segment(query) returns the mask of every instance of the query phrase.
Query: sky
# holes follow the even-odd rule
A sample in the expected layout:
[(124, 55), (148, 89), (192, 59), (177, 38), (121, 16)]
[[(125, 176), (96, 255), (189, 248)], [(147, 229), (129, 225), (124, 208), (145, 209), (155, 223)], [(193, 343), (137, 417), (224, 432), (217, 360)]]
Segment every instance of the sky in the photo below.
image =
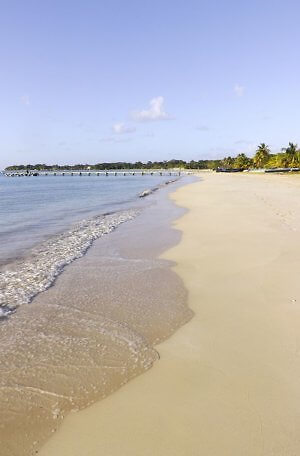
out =
[(300, 1), (171, 0), (25, 0), (0, 0), (0, 169), (11, 164), (32, 163), (65, 164), (123, 161), (218, 158), (243, 152), (251, 156), (260, 142), (268, 143), (274, 153), (291, 141), (300, 143), (299, 113), (300, 99)]

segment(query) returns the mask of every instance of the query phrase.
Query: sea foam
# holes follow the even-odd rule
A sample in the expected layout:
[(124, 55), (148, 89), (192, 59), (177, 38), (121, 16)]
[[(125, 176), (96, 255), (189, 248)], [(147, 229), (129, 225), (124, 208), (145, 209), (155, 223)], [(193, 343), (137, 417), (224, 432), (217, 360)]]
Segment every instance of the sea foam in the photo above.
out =
[(14, 265), (7, 268), (0, 274), (0, 319), (6, 318), (11, 313), (18, 307), (23, 304), (30, 302), (34, 296), (50, 287), (56, 278), (62, 271), (64, 267), (83, 255), (96, 239), (111, 232), (119, 225), (134, 218), (140, 212), (136, 209), (132, 209), (105, 215), (99, 216), (89, 220), (83, 220), (72, 227), (70, 230), (58, 235), (54, 236), (33, 249), (30, 256), (23, 260), (16, 261)]

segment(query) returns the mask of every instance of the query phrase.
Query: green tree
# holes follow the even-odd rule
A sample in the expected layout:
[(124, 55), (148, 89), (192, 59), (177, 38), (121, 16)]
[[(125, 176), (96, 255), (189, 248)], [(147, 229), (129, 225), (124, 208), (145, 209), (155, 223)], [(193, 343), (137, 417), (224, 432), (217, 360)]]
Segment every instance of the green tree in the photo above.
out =
[(261, 143), (258, 147), (256, 151), (256, 153), (253, 160), (254, 162), (255, 167), (259, 168), (263, 168), (267, 163), (270, 157), (270, 150), (268, 146), (264, 143)]
[(276, 158), (275, 163), (275, 167), (284, 168), (288, 167), (289, 165), (289, 159), (286, 153), (279, 153), (274, 157)]
[(293, 167), (297, 167), (295, 166), (299, 165), (299, 153), (297, 144), (295, 144), (291, 142), (290, 141), (288, 147), (281, 149), (285, 152), (287, 159), (287, 166)]
[(234, 166), (234, 162), (235, 162), (234, 158), (233, 158), (230, 156), (226, 157), (222, 160), (222, 166), (224, 166), (226, 168), (233, 168)]
[(246, 169), (250, 167), (251, 163), (250, 159), (243, 153), (241, 153), (235, 158), (234, 163), (234, 167), (240, 169)]

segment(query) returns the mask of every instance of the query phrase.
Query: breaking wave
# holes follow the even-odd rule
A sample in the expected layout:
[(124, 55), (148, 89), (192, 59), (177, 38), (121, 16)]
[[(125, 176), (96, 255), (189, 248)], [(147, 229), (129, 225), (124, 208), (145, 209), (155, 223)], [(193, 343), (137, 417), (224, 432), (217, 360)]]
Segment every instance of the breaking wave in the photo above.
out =
[(16, 262), (5, 269), (0, 275), (0, 319), (6, 318), (11, 313), (18, 307), (23, 304), (28, 303), (32, 300), (34, 296), (50, 287), (57, 277), (62, 271), (64, 267), (85, 254), (94, 241), (100, 237), (111, 232), (119, 225), (134, 218), (138, 215), (139, 211), (135, 209), (128, 210), (99, 216), (89, 220), (83, 220), (75, 225), (68, 231), (53, 237), (31, 250), (30, 257)]

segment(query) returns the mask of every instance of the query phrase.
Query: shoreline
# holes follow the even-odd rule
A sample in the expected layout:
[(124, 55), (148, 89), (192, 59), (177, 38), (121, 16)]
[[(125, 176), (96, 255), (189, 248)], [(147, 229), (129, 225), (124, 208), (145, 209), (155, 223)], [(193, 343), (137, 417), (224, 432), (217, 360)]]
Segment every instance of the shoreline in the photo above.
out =
[(251, 456), (260, 454), (267, 456), (297, 455), (300, 449), (298, 434), (300, 397), (299, 379), (300, 323), (300, 285), (298, 280), (300, 216), (298, 206), (300, 183), (297, 179), (272, 176), (220, 176), (206, 174), (201, 181), (180, 188), (171, 197), (177, 204), (190, 210), (175, 222), (175, 228), (182, 232), (181, 242), (164, 253), (161, 257), (177, 264), (173, 268), (183, 281), (189, 293), (188, 305), (195, 313), (194, 318), (157, 347), (161, 358), (147, 373), (136, 378), (109, 397), (80, 412), (69, 415), (55, 436), (49, 440), (39, 453), (43, 456), (73, 456), (106, 454), (110, 456), (177, 455)]
[[(170, 176), (118, 177), (111, 179), (100, 179), (96, 177), (84, 178), (74, 176), (70, 179), (54, 180), (49, 176), (41, 179), (8, 181), (0, 176), (1, 183), (0, 187), (2, 199), (1, 208), (5, 217), (0, 228), (0, 236), (2, 240), (0, 247), (0, 270), (7, 268), (18, 262), (24, 261), (36, 254), (37, 249), (46, 247), (47, 242), (51, 242), (66, 234), (70, 230), (76, 229), (82, 222), (92, 223), (98, 218), (127, 211), (133, 208), (138, 209), (144, 207), (148, 204), (145, 199), (138, 196), (144, 192), (151, 193), (154, 189), (163, 188), (170, 182)], [(182, 177), (173, 177), (174, 181)]]
[[(186, 292), (181, 281), (171, 269), (172, 262), (158, 258), (160, 251), (177, 243), (181, 234), (171, 228), (170, 222), (182, 213), (167, 197), (172, 188), (165, 185), (160, 192), (155, 192), (139, 215), (106, 235), (99, 237), (85, 255), (68, 265), (56, 279), (55, 284), (36, 296), (31, 303), (19, 307), (18, 312), (1, 324), (1, 338), (3, 349), (0, 356), (1, 372), (0, 390), (1, 418), (0, 434), (3, 456), (17, 456), (35, 454), (51, 434), (57, 430), (70, 410), (80, 410), (104, 398), (133, 378), (150, 368), (158, 358), (154, 345), (168, 337), (181, 325), (192, 317), (192, 313), (186, 306)], [(175, 189), (183, 185), (181, 181), (174, 184)]]

